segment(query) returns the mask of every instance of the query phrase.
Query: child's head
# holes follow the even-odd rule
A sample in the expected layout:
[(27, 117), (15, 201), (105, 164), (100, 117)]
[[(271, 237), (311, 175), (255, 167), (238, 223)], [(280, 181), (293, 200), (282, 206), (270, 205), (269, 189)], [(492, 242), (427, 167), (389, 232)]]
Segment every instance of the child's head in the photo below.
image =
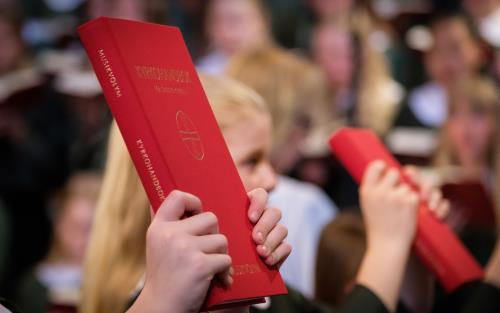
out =
[(266, 11), (263, 4), (260, 0), (211, 0), (207, 9), (207, 29), (208, 35), (215, 49), (219, 50), (225, 54), (230, 55), (236, 52), (259, 46), (266, 44), (270, 41), (269, 28)]
[(427, 71), (431, 79), (441, 84), (445, 87), (449, 88), (460, 79), (474, 74), (478, 72), (481, 66), (482, 53), (478, 37), (473, 26), (464, 16), (458, 15), (448, 15), (436, 18), (431, 25), (431, 30), (433, 37), (433, 45), (427, 53), (425, 59)]
[(440, 163), (448, 163), (442, 165), (449, 165), (453, 164), (468, 167), (477, 167), (485, 166), (492, 167), (498, 144), (497, 125), (499, 121), (500, 107), (500, 100), (495, 83), (487, 78), (474, 77), (462, 80), (450, 90), (450, 95), (449, 106), (450, 110), (448, 119), (445, 125), (443, 138), (438, 155), (438, 159)]
[(316, 278), (315, 295), (316, 299), (326, 304), (333, 306), (338, 306), (355, 285), (355, 279), (362, 259), (366, 249), (366, 245), (365, 230), (361, 216), (355, 213), (341, 213), (331, 222), (325, 226), (321, 234), (318, 250), (316, 269)]
[(230, 152), (244, 185), (247, 191), (260, 187), (269, 191), (273, 189), (276, 183), (276, 175), (269, 161), (272, 139), (272, 128), (271, 117), (264, 101), (256, 92), (242, 84), (227, 78), (206, 76), (202, 80), (204, 88), (220, 128), (223, 134)]
[(48, 262), (60, 262), (78, 264), (82, 263), (93, 219), (94, 211), (99, 193), (101, 183), (101, 179), (99, 175), (91, 172), (81, 172), (72, 176), (63, 190), (54, 198), (52, 214), (54, 226), (53, 243), (52, 248), (48, 257)]
[(286, 172), (296, 163), (301, 154), (300, 149), (309, 130), (329, 117), (323, 114), (326, 101), (324, 79), (319, 70), (305, 59), (275, 47), (269, 47), (240, 53), (232, 57), (225, 73), (230, 77), (250, 87), (263, 97), (271, 113), (273, 125), (271, 160), (273, 165), (278, 172)]

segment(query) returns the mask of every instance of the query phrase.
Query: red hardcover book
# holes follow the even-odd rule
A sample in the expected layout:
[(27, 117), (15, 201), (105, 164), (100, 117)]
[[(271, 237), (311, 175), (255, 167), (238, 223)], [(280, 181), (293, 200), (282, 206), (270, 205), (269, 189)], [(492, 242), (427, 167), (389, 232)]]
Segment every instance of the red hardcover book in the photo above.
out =
[(175, 27), (111, 18), (101, 17), (79, 27), (78, 32), (101, 85), (108, 104), (123, 136), (128, 149), (154, 210), (158, 208), (170, 191), (177, 189), (194, 194), (202, 200), (204, 210), (214, 212), (219, 220), (220, 232), (227, 236), (234, 269), (234, 282), (228, 290), (213, 282), (203, 308), (205, 310), (261, 302), (263, 297), (288, 293), (278, 271), (267, 267), (257, 254), (251, 235), (252, 226), (247, 217), (249, 200), (216, 121), (179, 30)]
[[(450, 292), (463, 284), (483, 277), (483, 272), (480, 266), (446, 224), (442, 223), (431, 214), (426, 203), (422, 201), (419, 211), (416, 239), (414, 245), (415, 250), (420, 259), (437, 278), (445, 289)], [(383, 160), (391, 167), (401, 169), (400, 165), (386, 149), (382, 143), (372, 131), (364, 129), (344, 128), (334, 133), (330, 140), (332, 151), (359, 184), (360, 183), (367, 165), (374, 160)], [(401, 172), (403, 181), (413, 188), (417, 189), (414, 183)]]

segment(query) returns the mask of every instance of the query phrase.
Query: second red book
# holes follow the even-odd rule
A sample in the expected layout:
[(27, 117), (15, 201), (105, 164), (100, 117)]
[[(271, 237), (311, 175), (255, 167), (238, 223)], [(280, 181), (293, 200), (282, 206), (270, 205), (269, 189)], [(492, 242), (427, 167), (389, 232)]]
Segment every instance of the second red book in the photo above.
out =
[[(480, 266), (447, 225), (437, 220), (429, 210), (426, 203), (421, 203), (418, 219), (416, 240), (414, 244), (415, 250), (421, 260), (436, 277), (447, 291), (451, 291), (465, 283), (483, 278), (483, 272)], [(401, 169), (400, 165), (386, 149), (382, 143), (372, 131), (366, 129), (344, 128), (334, 133), (330, 140), (331, 148), (335, 155), (359, 184), (367, 167), (372, 161), (382, 160), (390, 167)], [(402, 174), (403, 181), (411, 187), (416, 188), (410, 180)]]

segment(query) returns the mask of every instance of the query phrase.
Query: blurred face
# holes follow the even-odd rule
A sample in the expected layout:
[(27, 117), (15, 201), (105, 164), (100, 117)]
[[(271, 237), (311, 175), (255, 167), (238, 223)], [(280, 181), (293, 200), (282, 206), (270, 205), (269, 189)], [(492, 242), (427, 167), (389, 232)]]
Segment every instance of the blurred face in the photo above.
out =
[(22, 52), (22, 44), (20, 40), (13, 27), (7, 21), (0, 18), (0, 74), (6, 71), (13, 69), (16, 65), (18, 59)]
[(496, 0), (464, 0), (463, 5), (467, 12), (468, 13), (475, 18), (481, 18), (486, 16), (492, 12), (494, 10), (500, 5), (500, 1)]
[(329, 20), (337, 18), (343, 18), (348, 17), (353, 6), (354, 2), (353, 0), (311, 0), (311, 5), (316, 15), (321, 20)]
[(332, 87), (337, 89), (350, 88), (354, 74), (354, 69), (355, 57), (354, 46), (352, 38), (348, 32), (338, 29), (333, 26), (326, 26), (326, 27), (319, 29), (314, 37), (313, 46), (313, 56), (316, 62), (324, 71)]
[(209, 16), (208, 25), (208, 32), (213, 44), (215, 48), (229, 55), (239, 51), (255, 47), (261, 44), (267, 38), (266, 24), (263, 16), (253, 1), (247, 0), (213, 0)]
[(247, 191), (257, 188), (262, 188), (270, 192), (276, 185), (276, 175), (269, 161), (269, 156), (271, 145), (271, 121), (268, 115), (259, 114), (254, 117), (248, 118), (244, 121), (238, 123), (224, 130), (223, 134), (240, 176)]
[(448, 136), (462, 166), (470, 166), (475, 167), (480, 166), (484, 166), (487, 161), (488, 150), (494, 136), (495, 126), (493, 114), (478, 110), (466, 105), (468, 100), (464, 99), (462, 103), (458, 103), (456, 110), (450, 116), (447, 125), (447, 130)]
[(62, 247), (62, 252), (67, 259), (73, 263), (78, 264), (82, 263), (91, 228), (95, 204), (94, 202), (82, 197), (77, 198), (69, 199), (68, 200), (65, 205), (64, 211), (56, 222), (55, 237)]
[(480, 49), (478, 45), (474, 40), (468, 30), (466, 25), (461, 20), (452, 20), (448, 21), (444, 21), (434, 26), (433, 37), (434, 35), (434, 46), (428, 54), (426, 58), (426, 63), (428, 72), (432, 79), (446, 87), (450, 87), (459, 79), (463, 77), (475, 72), (479, 69), (481, 60)]

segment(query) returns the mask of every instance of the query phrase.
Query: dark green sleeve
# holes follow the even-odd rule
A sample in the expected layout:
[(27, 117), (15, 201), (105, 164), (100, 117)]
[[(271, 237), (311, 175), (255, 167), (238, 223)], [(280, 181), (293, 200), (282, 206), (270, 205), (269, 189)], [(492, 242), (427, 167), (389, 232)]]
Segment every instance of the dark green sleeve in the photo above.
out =
[(461, 286), (438, 302), (432, 312), (439, 313), (496, 313), (500, 312), (500, 289), (490, 284), (485, 283), (481, 281), (474, 281)]
[(272, 297), (270, 305), (267, 309), (261, 310), (251, 307), (250, 313), (279, 313), (283, 312), (292, 313), (389, 313), (385, 306), (375, 294), (367, 288), (358, 284), (349, 295), (343, 304), (334, 308), (329, 308), (306, 298), (298, 292), (290, 288), (288, 295)]
[(345, 301), (343, 305), (333, 312), (336, 313), (389, 313), (388, 309), (387, 309), (378, 296), (374, 294), (371, 290), (361, 285), (357, 285), (353, 290), (348, 296)]
[(477, 312), (486, 313), (496, 313), (500, 312), (500, 289), (490, 284), (484, 283), (480, 283), (477, 287), (475, 292), (465, 306), (463, 310), (459, 311), (462, 313), (473, 313)]

